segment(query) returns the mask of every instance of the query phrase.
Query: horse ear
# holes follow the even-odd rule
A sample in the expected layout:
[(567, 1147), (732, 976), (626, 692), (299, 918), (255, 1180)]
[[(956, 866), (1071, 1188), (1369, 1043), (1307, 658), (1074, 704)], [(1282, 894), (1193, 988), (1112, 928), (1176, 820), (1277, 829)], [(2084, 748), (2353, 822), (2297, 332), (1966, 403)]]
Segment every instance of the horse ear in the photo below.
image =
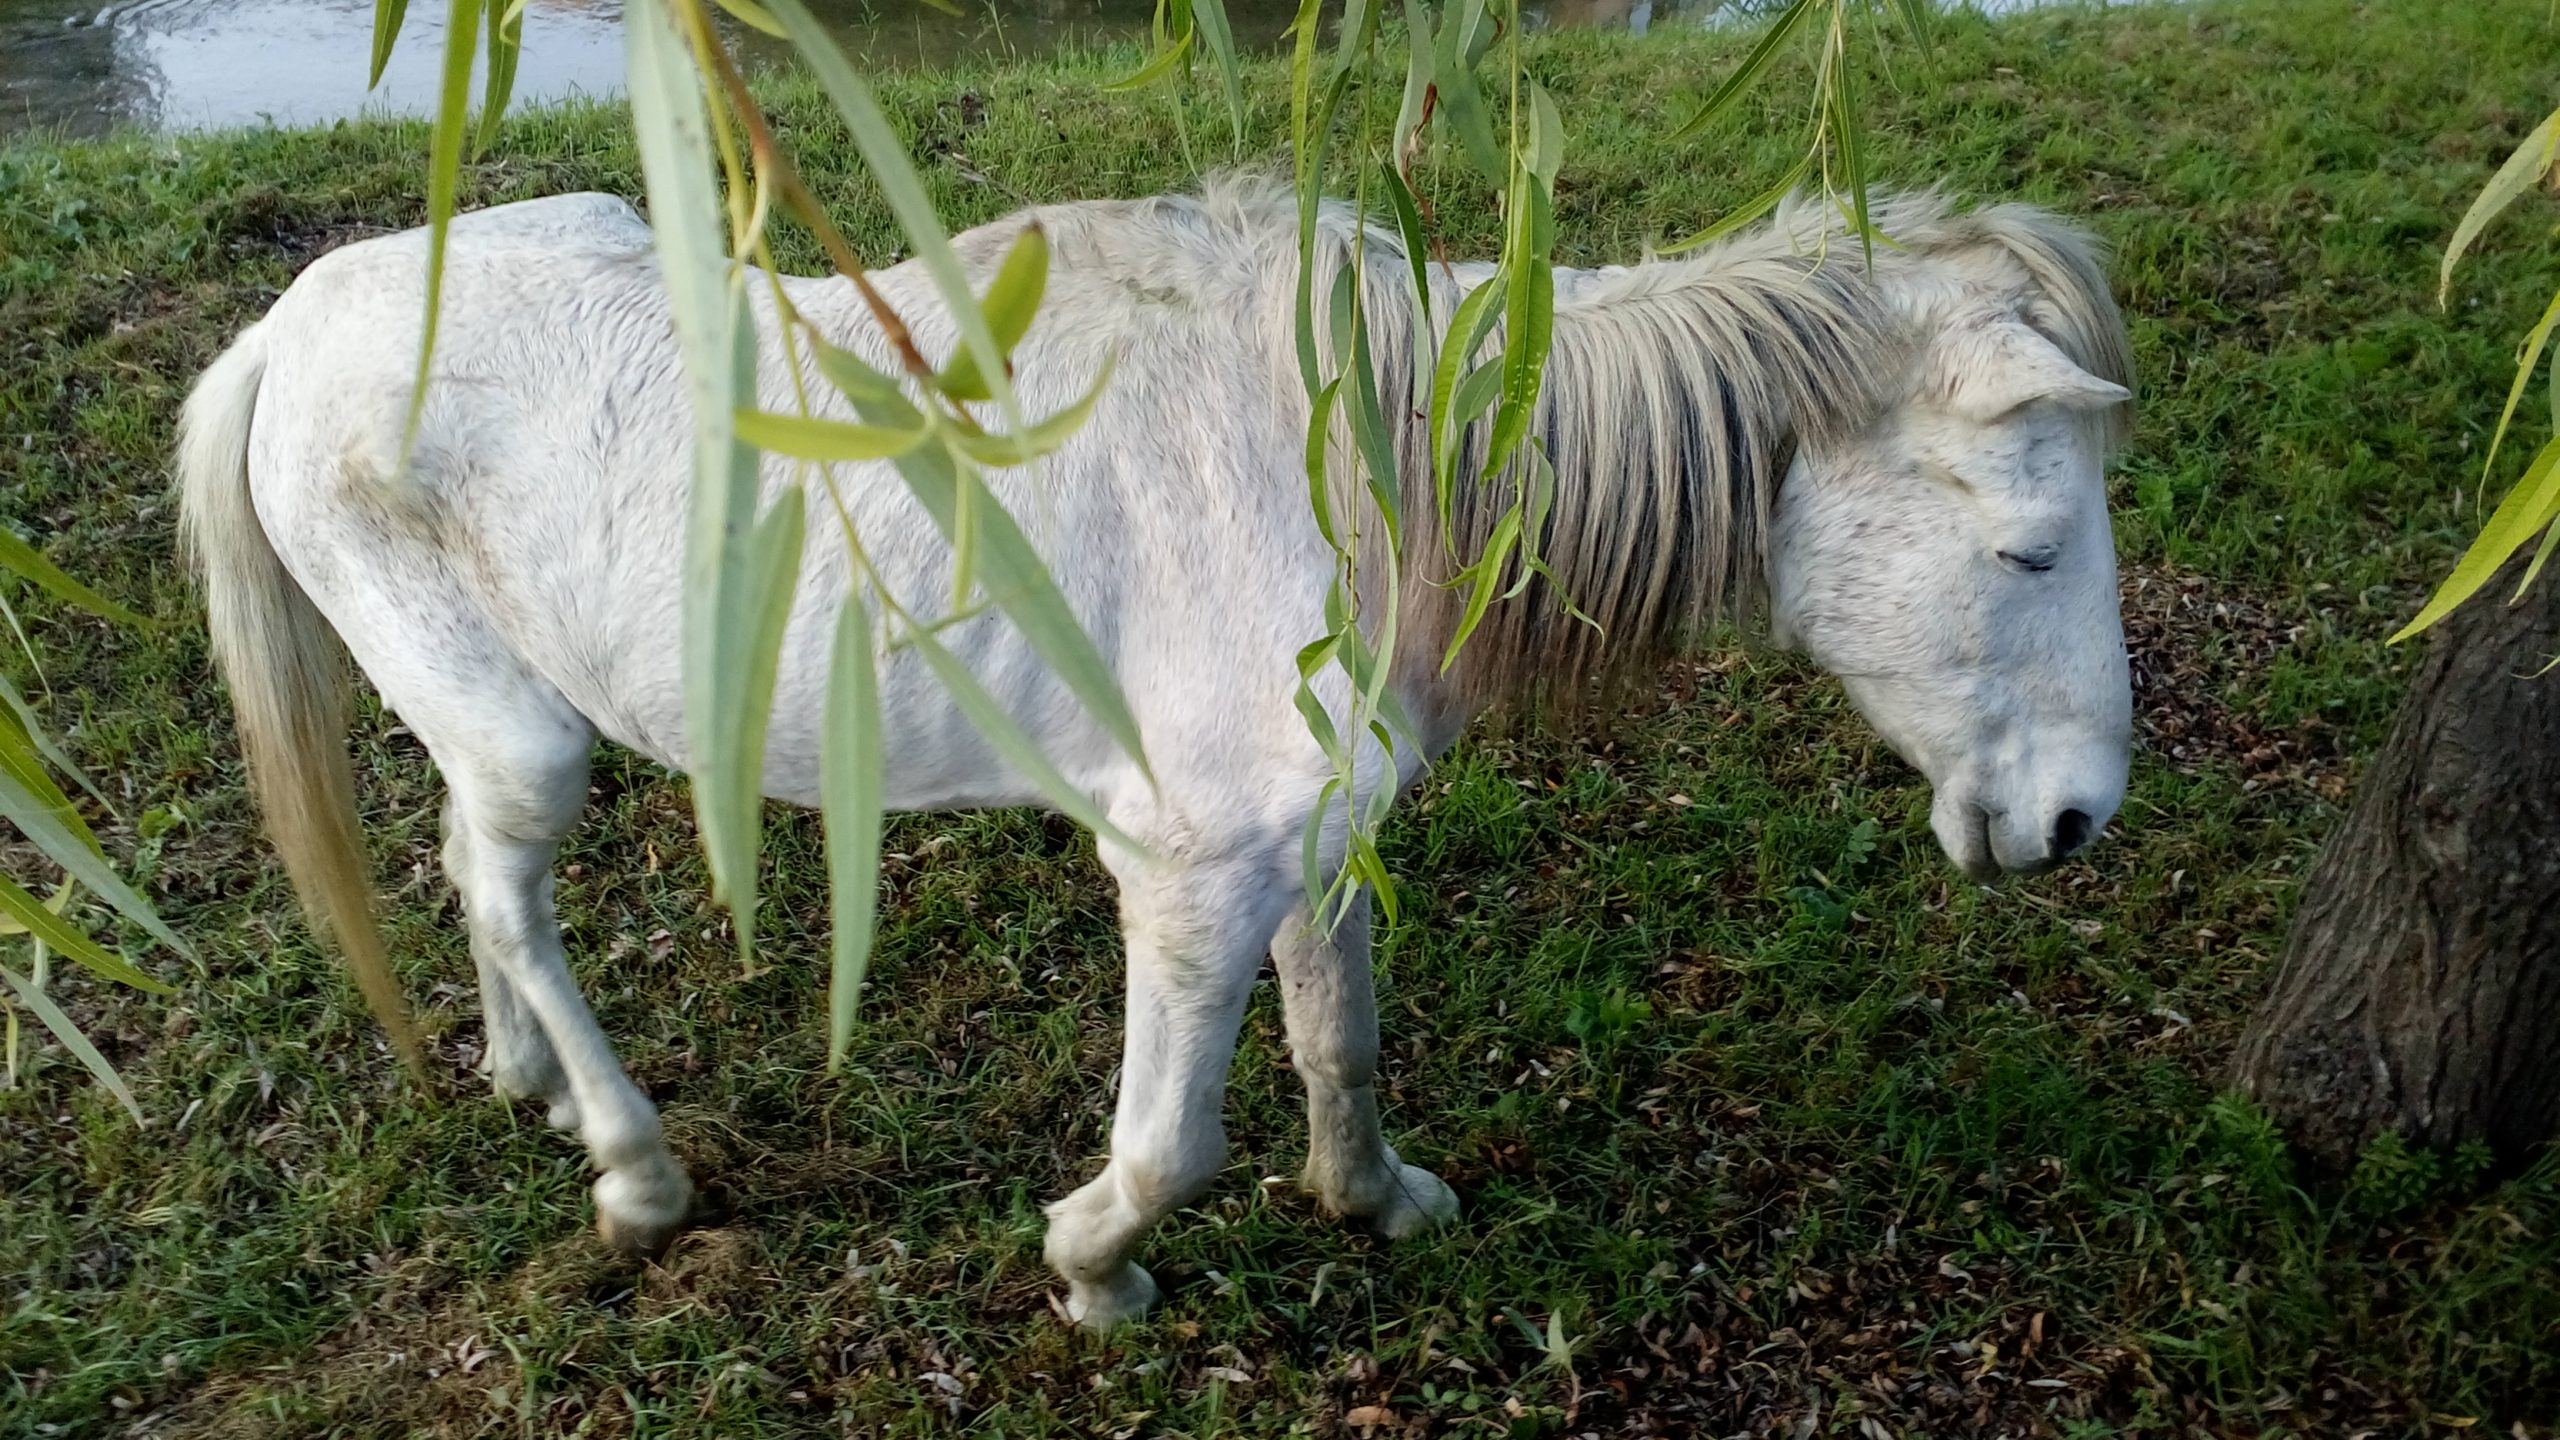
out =
[(2130, 400), (2131, 392), (2082, 368), (2049, 339), (2023, 323), (2005, 319), (1946, 344), (1941, 353), (1949, 409), (1978, 424), (1991, 422), (2035, 400), (2047, 400), (2071, 410), (2104, 409)]

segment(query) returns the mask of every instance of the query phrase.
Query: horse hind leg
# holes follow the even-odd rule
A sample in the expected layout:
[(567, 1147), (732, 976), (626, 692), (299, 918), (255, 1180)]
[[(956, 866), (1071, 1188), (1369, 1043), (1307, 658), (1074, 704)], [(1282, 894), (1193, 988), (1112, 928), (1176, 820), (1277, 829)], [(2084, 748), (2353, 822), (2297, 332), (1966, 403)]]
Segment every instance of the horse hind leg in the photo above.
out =
[[(541, 1023), (514, 985), (493, 947), (476, 942), (471, 947), (479, 981), (486, 1042), (479, 1068), (501, 1100), (535, 1100), (547, 1106), (549, 1124), (558, 1129), (574, 1132), (579, 1129), (579, 1113), (567, 1075)], [(448, 877), (471, 874), (470, 828), (461, 818), (449, 793), (443, 816), (444, 840), (442, 858)]]
[(332, 539), (340, 549), (311, 570), (323, 583), (309, 588), (359, 664), (433, 757), (448, 786), (444, 860), (460, 896), (490, 1028), (492, 1080), (500, 1091), (549, 1101), (552, 1123), (575, 1128), (600, 1175), (595, 1188), (599, 1229), (620, 1249), (653, 1254), (671, 1240), (690, 1214), (693, 1186), (667, 1149), (657, 1111), (626, 1075), (570, 975), (555, 913), (551, 866), (558, 846), (583, 809), (594, 728), (553, 685), (516, 656), (440, 564), (360, 529), (329, 536), (305, 526), (313, 544)]
[(1281, 923), (1271, 946), (1293, 1061), (1307, 1089), (1311, 1149), (1301, 1185), (1331, 1212), (1362, 1221), (1392, 1240), (1454, 1218), (1458, 1209), (1455, 1193), (1432, 1172), (1404, 1163), (1382, 1135), (1375, 1090), (1379, 1043), (1370, 954), (1370, 906), (1365, 892), (1355, 898), (1329, 934), (1315, 926), (1303, 901)]
[(665, 1145), (659, 1114), (624, 1071), (569, 973), (554, 906), (553, 858), (584, 803), (591, 728), (553, 692), (499, 722), (485, 717), (457, 760), (437, 753), (450, 787), (446, 863), (462, 899), (475, 961), (485, 978), (493, 1042), (492, 1077), (500, 1089), (548, 1099), (553, 1123), (576, 1130), (600, 1175), (595, 1188), (598, 1229), (617, 1248), (646, 1255), (662, 1251), (689, 1216), (694, 1187)]

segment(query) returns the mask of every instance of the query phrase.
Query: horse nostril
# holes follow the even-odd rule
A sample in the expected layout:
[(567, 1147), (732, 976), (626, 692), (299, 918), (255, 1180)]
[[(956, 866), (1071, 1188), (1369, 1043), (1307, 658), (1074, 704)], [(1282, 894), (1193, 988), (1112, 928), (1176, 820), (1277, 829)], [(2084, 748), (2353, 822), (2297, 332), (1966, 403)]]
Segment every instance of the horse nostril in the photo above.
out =
[(2065, 809), (2055, 820), (2048, 856), (2055, 862), (2063, 860), (2086, 846), (2092, 836), (2093, 826), (2089, 815), (2077, 809)]

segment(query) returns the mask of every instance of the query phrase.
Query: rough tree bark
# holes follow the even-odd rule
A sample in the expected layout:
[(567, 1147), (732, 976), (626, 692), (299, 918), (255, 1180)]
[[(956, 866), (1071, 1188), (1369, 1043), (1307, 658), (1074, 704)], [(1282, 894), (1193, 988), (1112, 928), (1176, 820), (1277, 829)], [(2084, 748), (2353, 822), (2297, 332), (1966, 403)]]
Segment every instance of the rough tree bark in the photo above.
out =
[(2560, 649), (2560, 585), (2544, 576), (2520, 605), (2504, 605), (2520, 570), (2515, 567), (2437, 627), (2384, 747), (2369, 765), (2348, 818), (2311, 869), (2274, 984), (2239, 1045), (2233, 1075), (2314, 1159), (2340, 1166), (2386, 1129), (2434, 1147), (2481, 1139), (2509, 1158), (2560, 1135), (2560, 671), (2535, 677)]

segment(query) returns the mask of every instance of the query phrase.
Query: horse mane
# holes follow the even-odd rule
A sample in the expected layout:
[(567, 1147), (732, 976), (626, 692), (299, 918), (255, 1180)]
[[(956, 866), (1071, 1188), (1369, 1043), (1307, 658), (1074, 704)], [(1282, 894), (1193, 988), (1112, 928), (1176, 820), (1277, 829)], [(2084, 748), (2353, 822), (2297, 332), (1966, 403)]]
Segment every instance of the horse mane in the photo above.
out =
[[(1817, 198), (1791, 197), (1772, 218), (1691, 256), (1558, 274), (1546, 380), (1529, 431), (1552, 462), (1556, 481), (1545, 523), (1522, 541), (1544, 567), (1524, 575), (1519, 558), (1445, 681), (1466, 711), (1531, 704), (1550, 713), (1572, 712), (1645, 674), (1708, 625), (1749, 619), (1764, 596), (1773, 501), (1798, 448), (1846, 439), (1910, 392), (1922, 318), (1880, 280), (1916, 261), (1990, 249), (2024, 268), (2032, 294), (2024, 316), (2091, 373), (2131, 388), (2130, 350), (2092, 238), (2048, 212), (2013, 204), (1962, 212), (1935, 190), (1878, 196), (1872, 269), (1838, 210)], [(1313, 283), (1320, 317), (1343, 269), (1358, 274), (1381, 406), (1393, 438), (1403, 566), (1395, 603), (1401, 679), (1436, 675), (1467, 600), (1448, 580), (1483, 548), (1518, 493), (1517, 463), (1490, 481), (1481, 476), (1489, 423), (1480, 419), (1463, 437), (1448, 526), (1443, 529), (1430, 458), (1427, 393), (1442, 334), (1459, 299), (1490, 267), (1429, 264), (1430, 295), (1419, 307), (1399, 240), (1331, 203), (1319, 214)], [(1214, 181), (1197, 204), (1262, 262), (1295, 252), (1295, 198), (1267, 180)], [(1386, 605), (1384, 526), (1365, 518), (1358, 559), (1364, 608)], [(1280, 263), (1270, 305), (1285, 376), (1296, 375), (1293, 265)], [(1336, 515), (1375, 515), (1357, 484), (1336, 483)], [(1337, 462), (1360, 453), (1347, 424), (1334, 427)], [(2121, 408), (2101, 422), (2110, 447), (2128, 422)]]

